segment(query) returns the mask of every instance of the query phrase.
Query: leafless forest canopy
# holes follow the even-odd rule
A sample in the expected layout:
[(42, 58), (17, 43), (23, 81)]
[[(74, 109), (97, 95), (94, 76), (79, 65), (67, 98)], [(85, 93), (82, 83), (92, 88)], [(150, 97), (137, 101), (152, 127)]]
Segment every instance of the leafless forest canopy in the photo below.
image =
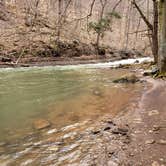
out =
[[(75, 40), (85, 43), (94, 43), (97, 37), (94, 31), (89, 29), (89, 22), (97, 22), (101, 17), (105, 18), (106, 15), (114, 11), (120, 15), (120, 20), (112, 17), (108, 27), (101, 36), (100, 41), (101, 45), (119, 49), (136, 49), (145, 52), (146, 54), (150, 54), (150, 44), (151, 40), (150, 38), (151, 34), (143, 20), (131, 0), (58, 0), (0, 0), (0, 34), (1, 38), (0, 43), (1, 51), (8, 51), (26, 48), (33, 50), (34, 45), (46, 44), (53, 45), (54, 42), (58, 40), (69, 42)], [(148, 20), (152, 23), (153, 8), (151, 0), (139, 0), (137, 3)]]

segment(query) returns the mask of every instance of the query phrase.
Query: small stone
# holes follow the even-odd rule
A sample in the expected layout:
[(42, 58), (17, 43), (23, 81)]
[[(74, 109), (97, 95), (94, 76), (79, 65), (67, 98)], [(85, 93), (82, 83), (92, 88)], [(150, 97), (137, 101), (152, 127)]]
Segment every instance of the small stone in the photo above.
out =
[(165, 145), (166, 145), (166, 140), (162, 140), (162, 139), (158, 141), (158, 144)]
[(149, 133), (153, 133), (153, 130), (149, 130)]
[(52, 129), (48, 131), (47, 134), (52, 134), (57, 132), (57, 129)]
[(133, 157), (135, 155), (132, 153), (130, 153), (129, 156)]
[(159, 131), (160, 130), (160, 126), (154, 125), (152, 131)]
[(107, 131), (111, 129), (111, 127), (106, 127), (105, 126), (104, 131)]
[(112, 161), (108, 161), (107, 165), (110, 166), (118, 166), (118, 164)]
[(151, 139), (149, 140), (148, 140), (144, 143), (147, 144), (154, 144), (155, 142), (155, 140)]
[(60, 149), (57, 147), (50, 147), (46, 150), (51, 151), (52, 151), (56, 152)]
[(39, 130), (44, 129), (51, 126), (50, 122), (46, 121), (48, 120), (43, 119), (39, 119), (35, 121), (34, 124), (33, 124), (35, 129)]
[(116, 126), (116, 124), (112, 121), (108, 121), (106, 122), (110, 125)]
[(6, 145), (8, 143), (4, 142), (0, 142), (0, 147), (2, 147)]
[(156, 161), (155, 160), (152, 164), (152, 166), (160, 166), (160, 164)]
[(74, 138), (77, 134), (77, 132), (71, 132), (67, 134), (66, 134), (61, 138), (65, 139), (69, 139), (68, 138), (74, 139)]
[(150, 116), (158, 115), (159, 113), (159, 111), (157, 110), (151, 110), (153, 111), (149, 111), (148, 114)]
[(152, 71), (151, 70), (147, 70), (143, 72), (143, 76), (151, 76), (152, 75)]
[(139, 60), (137, 60), (133, 63), (137, 63), (135, 64), (139, 63)]
[(100, 131), (98, 130), (96, 131), (92, 131), (93, 134), (96, 135), (100, 133)]
[(126, 128), (114, 128), (116, 129), (112, 130), (112, 133), (115, 134), (127, 135), (128, 129)]

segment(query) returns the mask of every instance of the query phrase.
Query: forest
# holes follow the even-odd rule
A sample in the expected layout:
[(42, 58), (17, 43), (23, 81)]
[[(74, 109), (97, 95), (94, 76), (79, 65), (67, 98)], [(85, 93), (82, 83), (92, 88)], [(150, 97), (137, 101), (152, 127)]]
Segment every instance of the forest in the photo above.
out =
[(166, 16), (166, 0), (0, 0), (0, 126), (0, 166), (166, 166), (166, 99)]

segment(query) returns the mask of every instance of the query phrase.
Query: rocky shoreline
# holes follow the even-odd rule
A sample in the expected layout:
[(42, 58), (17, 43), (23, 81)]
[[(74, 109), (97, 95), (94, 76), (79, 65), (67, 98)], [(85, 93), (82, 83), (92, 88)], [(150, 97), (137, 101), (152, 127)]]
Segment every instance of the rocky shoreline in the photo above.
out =
[[(77, 56), (73, 55), (69, 55), (73, 53), (73, 49), (76, 47), (69, 49), (62, 50), (62, 55), (60, 56), (53, 56), (55, 55), (50, 53), (47, 55), (40, 55), (38, 52), (34, 55), (28, 54), (22, 55), (22, 54), (18, 52), (16, 56), (10, 55), (12, 53), (10, 53), (6, 55), (0, 53), (0, 68), (14, 67), (24, 67), (43, 66), (48, 66), (65, 65), (69, 65), (88, 64), (101, 63), (127, 59), (142, 57), (146, 57), (144, 54), (136, 50), (118, 50), (110, 48), (105, 48), (104, 50), (104, 54), (102, 55), (97, 55), (94, 50), (87, 53), (86, 51), (90, 48), (86, 48), (83, 52), (82, 47), (77, 49)], [(43, 54), (45, 54), (44, 52), (43, 50)]]
[[(44, 128), (36, 133), (33, 133), (27, 136), (18, 142), (10, 144), (0, 143), (0, 164), (9, 166), (16, 165), (26, 166), (33, 165), (55, 165), (60, 166), (64, 165), (71, 166), (93, 166), (91, 165), (100, 166), (147, 166), (166, 166), (165, 149), (166, 142), (165, 138), (166, 132), (165, 128), (166, 124), (165, 118), (166, 114), (164, 110), (165, 104), (164, 96), (166, 95), (165, 87), (166, 85), (164, 80), (154, 80), (149, 77), (140, 76), (141, 82), (144, 86), (143, 90), (138, 94), (122, 112), (115, 117), (109, 115), (102, 117), (96, 121), (89, 120), (64, 127), (59, 130), (48, 125), (48, 128)], [(19, 148), (17, 147), (20, 142), (23, 146)], [(4, 154), (4, 149), (8, 153)]]

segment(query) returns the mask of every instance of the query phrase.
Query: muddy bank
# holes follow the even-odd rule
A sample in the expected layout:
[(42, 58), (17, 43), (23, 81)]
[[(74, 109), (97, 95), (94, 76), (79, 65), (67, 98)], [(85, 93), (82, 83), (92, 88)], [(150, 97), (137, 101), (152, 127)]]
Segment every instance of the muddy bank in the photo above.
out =
[(67, 42), (60, 42), (59, 44), (55, 43), (52, 45), (47, 45), (44, 43), (38, 42), (40, 43), (33, 43), (33, 45), (31, 48), (27, 47), (20, 48), (16, 48), (12, 50), (6, 50), (1, 46), (2, 47), (0, 51), (0, 67), (22, 67), (35, 66), (66, 65), (75, 64), (73, 65), (80, 64), (96, 63), (103, 62), (107, 62), (125, 59), (128, 59), (140, 57), (145, 57), (144, 53), (140, 51), (136, 50), (118, 50), (114, 48), (104, 46), (100, 48), (98, 53), (98, 51), (95, 45), (91, 44), (80, 43), (79, 41), (73, 41), (69, 43)]

